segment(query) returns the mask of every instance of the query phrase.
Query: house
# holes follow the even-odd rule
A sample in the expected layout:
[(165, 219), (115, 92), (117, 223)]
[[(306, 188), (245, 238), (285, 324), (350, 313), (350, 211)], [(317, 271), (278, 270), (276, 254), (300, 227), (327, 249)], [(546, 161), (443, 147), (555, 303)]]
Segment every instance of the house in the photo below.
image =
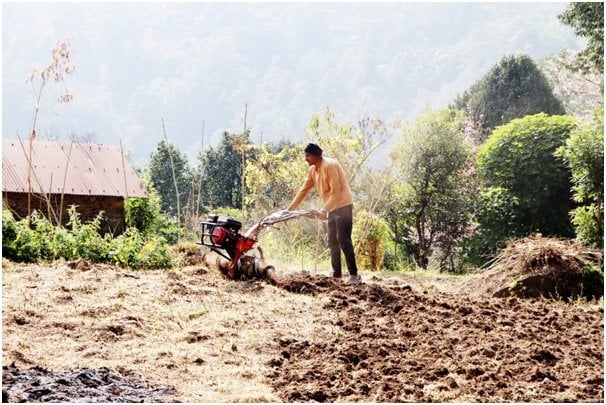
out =
[(83, 143), (72, 143), (3, 139), (2, 148), (2, 189), (3, 207), (11, 210), (16, 218), (24, 218), (35, 209), (46, 215), (54, 223), (66, 224), (70, 219), (66, 211), (75, 204), (83, 222), (91, 221), (103, 210), (102, 231), (120, 232), (124, 227), (124, 202), (127, 197), (148, 197), (146, 190), (135, 172), (118, 148), (112, 146)]

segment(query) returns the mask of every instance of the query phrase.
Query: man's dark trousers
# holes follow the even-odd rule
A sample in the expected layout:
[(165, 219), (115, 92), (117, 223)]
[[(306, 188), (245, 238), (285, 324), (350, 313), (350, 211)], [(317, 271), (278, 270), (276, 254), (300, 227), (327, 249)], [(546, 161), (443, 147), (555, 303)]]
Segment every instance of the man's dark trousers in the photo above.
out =
[(357, 275), (357, 269), (353, 244), (351, 238), (353, 214), (353, 204), (336, 209), (328, 214), (328, 242), (330, 250), (332, 267), (334, 276), (341, 276), (341, 250), (343, 251), (348, 269), (350, 275)]

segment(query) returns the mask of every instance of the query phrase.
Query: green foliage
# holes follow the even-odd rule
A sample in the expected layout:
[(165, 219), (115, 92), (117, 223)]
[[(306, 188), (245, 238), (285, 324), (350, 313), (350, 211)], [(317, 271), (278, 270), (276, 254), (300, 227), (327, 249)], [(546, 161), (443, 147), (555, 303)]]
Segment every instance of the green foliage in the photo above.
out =
[(244, 166), (251, 153), (251, 143), (249, 139), (249, 133), (237, 135), (224, 132), (222, 140), (218, 146), (209, 148), (205, 153), (198, 156), (201, 180), (201, 204), (207, 211), (213, 207), (225, 207), (242, 208), (242, 153), (244, 157)]
[(571, 2), (564, 13), (558, 17), (563, 23), (572, 27), (577, 35), (588, 39), (586, 46), (577, 56), (577, 60), (573, 68), (582, 70), (586, 72), (592, 70), (599, 72), (603, 72), (604, 68), (603, 60), (604, 52), (604, 2)]
[(143, 178), (149, 198), (144, 198), (132, 197), (125, 200), (125, 224), (127, 228), (131, 227), (135, 228), (147, 238), (158, 236), (162, 237), (170, 244), (177, 243), (183, 235), (183, 231), (177, 222), (176, 218), (170, 216), (162, 211), (160, 203), (160, 197), (149, 180), (145, 177)]
[(236, 219), (240, 221), (244, 221), (244, 218), (242, 218), (242, 213), (240, 209), (231, 207), (217, 207), (212, 209), (213, 210), (209, 212), (209, 214), (213, 214), (221, 216), (230, 217)]
[(542, 113), (511, 121), (508, 125), (497, 128), (478, 152), (478, 173), (483, 183), (481, 206), (476, 212), (483, 246), (487, 249), (484, 254), (494, 254), (498, 244), (508, 238), (525, 236), (534, 233), (541, 233), (547, 236), (556, 236), (569, 237), (574, 235), (568, 213), (571, 207), (570, 173), (561, 159), (555, 156), (555, 151), (562, 146), (575, 126), (574, 118), (566, 116), (550, 116)]
[(566, 49), (556, 54), (552, 54), (548, 56), (540, 61), (540, 68), (545, 74), (554, 89), (554, 93), (562, 102), (567, 114), (579, 119), (587, 120), (591, 119), (594, 110), (604, 103), (603, 84), (603, 71), (584, 72), (570, 67), (575, 63), (576, 54), (570, 50)]
[(70, 219), (68, 223), (68, 227), (73, 238), (74, 245), (74, 257), (77, 257), (94, 262), (102, 262), (106, 257), (105, 246), (104, 239), (100, 236), (99, 232), (102, 216), (102, 212), (91, 222), (84, 224), (80, 221), (80, 216), (77, 212), (75, 206), (71, 206), (68, 211)]
[(147, 239), (135, 228), (128, 228), (124, 233), (115, 238), (108, 240), (109, 260), (113, 264), (124, 267), (139, 268), (167, 268), (172, 266), (172, 261), (165, 238), (159, 236), (155, 236)]
[(603, 222), (603, 208), (593, 203), (591, 204), (578, 207), (571, 211), (570, 215), (578, 238), (586, 244), (592, 246), (599, 248), (603, 248), (604, 229)]
[(381, 206), (379, 212), (381, 217), (385, 220), (389, 227), (394, 244), (394, 247), (387, 250), (386, 255), (386, 262), (391, 263), (403, 257), (411, 259), (415, 250), (415, 245), (413, 233), (414, 225), (414, 201), (412, 195), (412, 190), (409, 186), (402, 183), (392, 183), (384, 193), (387, 197), (385, 201)]
[(488, 262), (496, 251), (505, 247), (507, 241), (512, 234), (523, 234), (525, 230), (518, 221), (519, 201), (518, 197), (512, 195), (507, 189), (500, 187), (483, 187), (479, 194), (474, 210), (475, 218), (478, 224), (476, 231), (473, 235), (465, 239), (463, 243), (463, 248), (468, 261), (473, 264), (480, 266)]
[(454, 102), (455, 108), (466, 109), (474, 122), (479, 123), (483, 129), (479, 136), (484, 140), (492, 130), (514, 119), (542, 112), (552, 115), (563, 114), (565, 113), (562, 103), (554, 95), (551, 87), (547, 79), (529, 56), (522, 55), (505, 57), (497, 64), (491, 68), (489, 72)]
[[(187, 158), (177, 147), (172, 144), (168, 144), (163, 140), (157, 146), (156, 150), (152, 155), (149, 163), (146, 168), (146, 175), (157, 192), (160, 197), (160, 204), (163, 212), (174, 217), (178, 217), (186, 211), (188, 198), (191, 192), (192, 172), (189, 166)], [(175, 176), (173, 178), (173, 163)]]
[(127, 228), (125, 232), (114, 239), (109, 233), (103, 238), (99, 233), (101, 218), (101, 212), (94, 221), (83, 223), (74, 205), (69, 210), (70, 221), (67, 227), (54, 226), (43, 216), (36, 212), (29, 218), (16, 221), (9, 210), (3, 210), (3, 232), (2, 236), (3, 256), (15, 261), (26, 262), (38, 262), (63, 258), (67, 260), (82, 259), (93, 262), (105, 262), (133, 268), (161, 268), (168, 267), (172, 264), (166, 240), (158, 235), (146, 238), (135, 228)]
[(597, 299), (603, 297), (604, 289), (604, 276), (603, 269), (595, 265), (587, 265), (583, 270), (582, 276), (583, 288), (583, 296), (589, 299)]
[(37, 262), (41, 258), (40, 246), (35, 243), (28, 221), (16, 221), (10, 211), (3, 209), (2, 232), (2, 250), (3, 256), (16, 261), (29, 261)]
[(324, 151), (324, 155), (338, 160), (347, 175), (352, 192), (356, 194), (367, 186), (359, 181), (360, 175), (366, 171), (370, 158), (374, 151), (389, 138), (385, 124), (379, 120), (372, 120), (368, 118), (359, 121), (357, 127), (347, 124), (338, 124), (333, 113), (328, 107), (323, 116), (317, 115), (312, 116), (311, 122), (305, 130), (307, 139), (320, 145)]
[(385, 252), (384, 257), (384, 261), (383, 265), (386, 270), (391, 271), (403, 271), (416, 268), (414, 262), (408, 254), (403, 250), (401, 246), (396, 244), (392, 245), (388, 245)]
[(132, 197), (125, 200), (125, 223), (126, 227), (133, 227), (143, 231), (153, 228), (157, 220), (157, 215), (160, 209), (158, 197), (156, 192), (154, 197), (150, 195), (150, 198), (146, 198)]
[(143, 239), (140, 232), (135, 228), (127, 228), (125, 232), (115, 238), (108, 239), (108, 246), (110, 261), (113, 264), (124, 267), (131, 267), (136, 268), (140, 267), (140, 253), (143, 243)]
[(578, 126), (567, 140), (565, 145), (558, 150), (558, 155), (563, 157), (567, 164), (571, 168), (574, 196), (575, 201), (581, 203), (589, 201), (594, 202), (603, 200), (604, 174), (604, 137), (603, 106), (594, 112), (594, 122), (587, 124)]
[(405, 128), (391, 156), (403, 185), (394, 187), (392, 191), (396, 197), (388, 209), (402, 217), (395, 223), (390, 220), (390, 225), (397, 225), (397, 229), (392, 229), (395, 236), (405, 239), (415, 261), (422, 268), (427, 268), (432, 250), (436, 246), (442, 249), (443, 258), (452, 257), (456, 252), (455, 246), (469, 224), (474, 187), (473, 173), (470, 169), (471, 148), (464, 138), (461, 114), (445, 109), (434, 112), (428, 112), (425, 116), (418, 118), (415, 124)]
[(603, 238), (604, 228), (603, 224), (604, 176), (604, 147), (603, 106), (594, 112), (594, 119), (592, 123), (581, 125), (575, 129), (567, 140), (565, 145), (558, 149), (557, 156), (562, 156), (572, 173), (572, 188), (574, 201), (582, 205), (571, 212), (571, 217), (578, 237), (587, 244), (603, 249)]
[(250, 209), (254, 209), (259, 216), (287, 207), (301, 185), (306, 175), (306, 167), (300, 163), (303, 155), (302, 146), (296, 146), (289, 144), (273, 146), (265, 146), (258, 148), (254, 158), (248, 159), (245, 171), (247, 191), (245, 206)]
[(362, 210), (356, 212), (352, 233), (353, 240), (355, 241), (355, 246), (356, 260), (359, 267), (374, 271), (378, 271), (382, 269), (387, 245), (390, 239), (390, 235), (389, 228), (386, 222), (377, 215)]

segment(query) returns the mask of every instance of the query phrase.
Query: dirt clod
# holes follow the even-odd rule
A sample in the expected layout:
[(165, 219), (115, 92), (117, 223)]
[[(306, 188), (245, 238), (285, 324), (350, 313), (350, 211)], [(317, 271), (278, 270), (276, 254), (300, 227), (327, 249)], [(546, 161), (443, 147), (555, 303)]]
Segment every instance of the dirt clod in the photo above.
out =
[(7, 366), (3, 366), (3, 402), (71, 402), (75, 400), (86, 403), (113, 402), (170, 402), (176, 393), (173, 389), (152, 387), (141, 381), (123, 376), (106, 368), (92, 369), (86, 368), (63, 372), (52, 372), (40, 367), (34, 367), (27, 369), (19, 369), (14, 364)]

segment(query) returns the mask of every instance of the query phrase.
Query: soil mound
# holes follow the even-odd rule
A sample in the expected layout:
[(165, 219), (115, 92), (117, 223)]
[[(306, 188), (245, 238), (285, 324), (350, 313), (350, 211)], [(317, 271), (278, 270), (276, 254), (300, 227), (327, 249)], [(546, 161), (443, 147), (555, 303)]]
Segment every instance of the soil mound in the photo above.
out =
[(63, 372), (52, 372), (40, 367), (35, 367), (27, 369), (19, 369), (13, 365), (3, 367), (2, 385), (3, 389), (3, 402), (81, 402), (88, 403), (111, 402), (172, 402), (175, 391), (169, 388), (155, 388), (135, 379), (129, 379), (106, 368), (92, 369), (86, 368)]
[(315, 295), (337, 289), (343, 284), (342, 280), (336, 279), (326, 276), (312, 276), (309, 272), (305, 271), (282, 275), (274, 271), (269, 271), (266, 275), (266, 280), (276, 286), (290, 292), (300, 294)]
[(601, 280), (587, 278), (585, 272), (588, 267), (602, 268), (603, 256), (601, 252), (593, 250), (573, 241), (533, 236), (510, 242), (500, 253), (492, 264), (480, 277), (477, 287), (486, 293), (498, 297), (514, 296), (528, 298), (535, 298), (539, 297), (573, 299), (584, 297), (589, 299), (603, 297), (603, 275)]

